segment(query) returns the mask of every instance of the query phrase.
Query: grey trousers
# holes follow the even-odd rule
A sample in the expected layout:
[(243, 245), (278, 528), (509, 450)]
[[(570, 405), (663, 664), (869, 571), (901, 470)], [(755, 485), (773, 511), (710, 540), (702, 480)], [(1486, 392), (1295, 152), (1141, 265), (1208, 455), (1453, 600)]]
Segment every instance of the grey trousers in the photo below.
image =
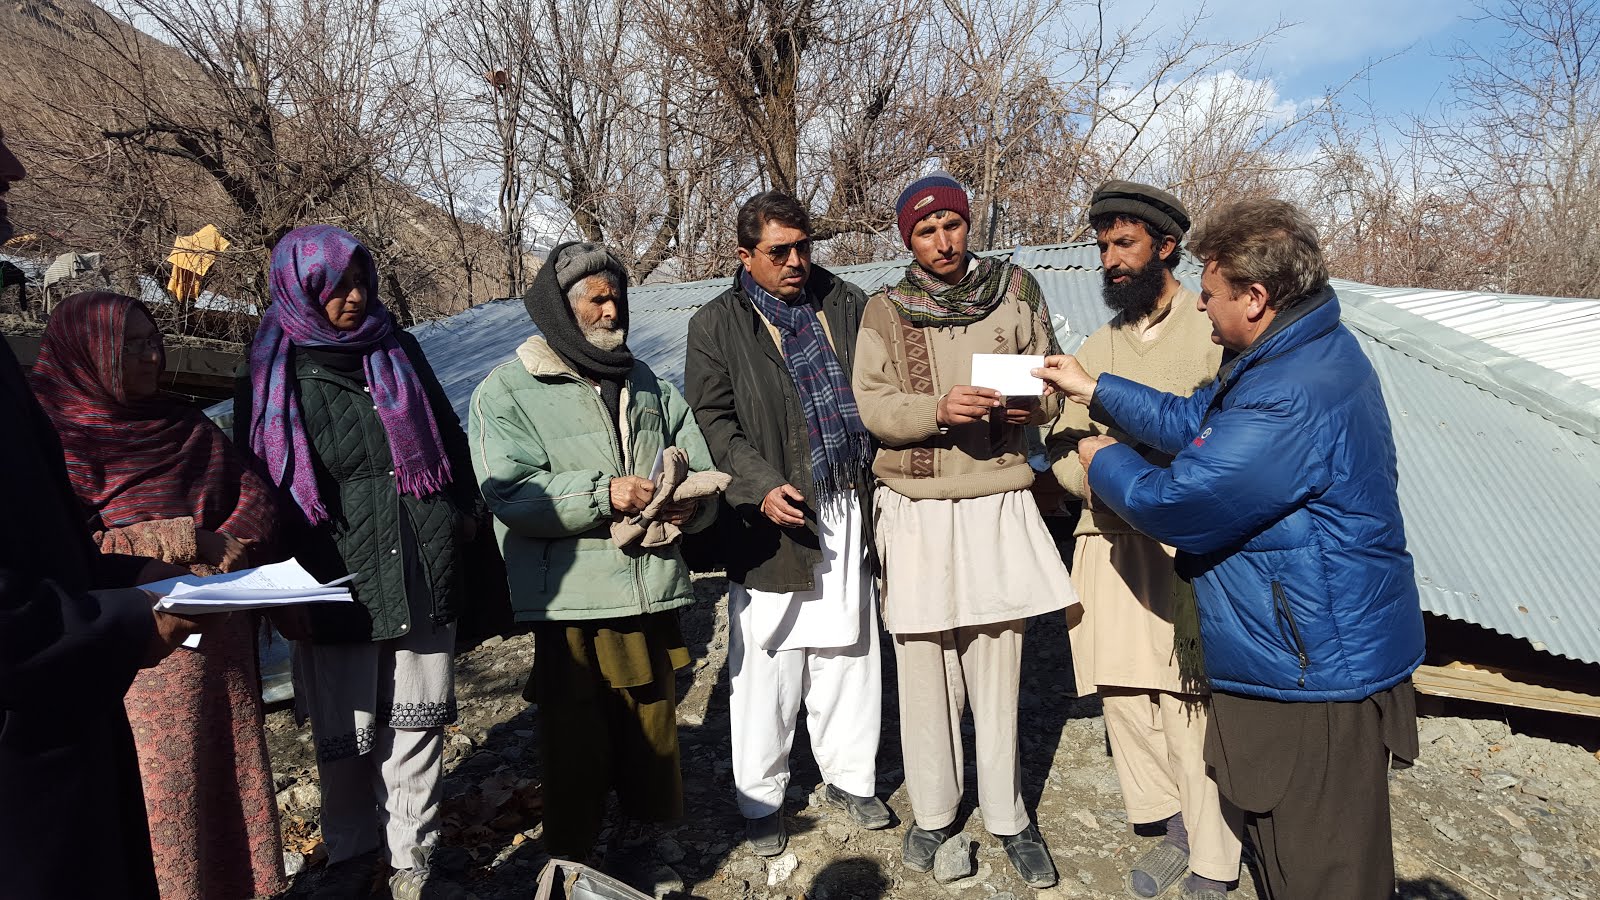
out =
[(434, 844), (438, 836), (442, 777), (443, 728), (409, 729), (377, 727), (370, 753), (318, 764), (322, 798), (321, 826), (331, 862), (339, 862), (377, 848), (382, 836), (391, 865), (397, 869), (413, 867), (412, 848)]

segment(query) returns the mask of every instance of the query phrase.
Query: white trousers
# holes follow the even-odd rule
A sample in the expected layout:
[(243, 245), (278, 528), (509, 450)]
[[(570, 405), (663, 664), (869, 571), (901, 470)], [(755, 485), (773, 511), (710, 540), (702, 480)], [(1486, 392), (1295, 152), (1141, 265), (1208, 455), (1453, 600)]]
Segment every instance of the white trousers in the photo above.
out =
[(781, 809), (790, 777), (789, 756), (803, 702), (812, 752), (824, 780), (855, 796), (873, 796), (876, 792), (875, 762), (881, 729), (881, 669), (875, 599), (860, 533), (859, 511), (853, 502), (822, 507), (821, 534), (824, 556), (816, 571), (817, 590), (782, 594), (752, 591), (737, 583), (729, 586), (730, 731), (737, 804), (745, 818), (761, 818)]
[(381, 726), (374, 729), (372, 750), (368, 753), (318, 764), (322, 802), (321, 827), (328, 846), (330, 863), (339, 862), (378, 847), (381, 830), (386, 840), (390, 864), (397, 869), (413, 867), (412, 848), (434, 843), (438, 836), (442, 778), (443, 728), (403, 729)]
[(875, 763), (881, 728), (881, 671), (877, 625), (872, 603), (865, 606), (866, 619), (858, 642), (848, 648), (765, 650), (751, 640), (751, 597), (738, 585), (730, 585), (730, 708), (733, 772), (739, 809), (745, 818), (759, 818), (780, 810), (790, 778), (789, 759), (801, 704), (805, 705), (812, 752), (824, 780), (855, 796), (871, 796), (876, 794)]

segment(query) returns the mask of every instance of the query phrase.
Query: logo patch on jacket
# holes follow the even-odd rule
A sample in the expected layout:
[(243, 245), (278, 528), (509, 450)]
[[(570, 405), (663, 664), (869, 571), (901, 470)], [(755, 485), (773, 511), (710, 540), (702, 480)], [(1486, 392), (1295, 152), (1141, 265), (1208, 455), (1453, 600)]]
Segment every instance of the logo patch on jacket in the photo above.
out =
[(1204, 445), (1207, 438), (1211, 436), (1212, 432), (1212, 428), (1208, 427), (1201, 432), (1201, 434), (1192, 441), (1193, 446), (1199, 447)]

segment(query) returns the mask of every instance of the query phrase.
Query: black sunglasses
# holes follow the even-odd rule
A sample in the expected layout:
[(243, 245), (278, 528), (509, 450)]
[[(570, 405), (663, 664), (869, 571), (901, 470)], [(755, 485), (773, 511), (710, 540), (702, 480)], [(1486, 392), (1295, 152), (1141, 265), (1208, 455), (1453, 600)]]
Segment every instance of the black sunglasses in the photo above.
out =
[(797, 252), (803, 258), (809, 258), (812, 251), (812, 240), (808, 238), (792, 243), (775, 245), (765, 249), (755, 248), (767, 256), (774, 265), (783, 265), (788, 261), (792, 252)]

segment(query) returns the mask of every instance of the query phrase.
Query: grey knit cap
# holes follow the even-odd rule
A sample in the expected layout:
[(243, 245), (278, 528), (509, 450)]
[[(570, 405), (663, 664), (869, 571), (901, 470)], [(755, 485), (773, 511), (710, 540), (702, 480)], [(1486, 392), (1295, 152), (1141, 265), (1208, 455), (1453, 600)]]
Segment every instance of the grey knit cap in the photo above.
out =
[(1130, 216), (1147, 222), (1157, 230), (1178, 240), (1182, 240), (1191, 223), (1190, 216), (1181, 202), (1172, 194), (1152, 186), (1130, 181), (1114, 180), (1105, 183), (1094, 193), (1089, 211), (1090, 219), (1106, 214)]
[(617, 275), (623, 288), (628, 284), (628, 271), (617, 257), (603, 245), (587, 242), (568, 244), (551, 263), (555, 268), (556, 279), (561, 290), (565, 293), (575, 284), (587, 277), (609, 270)]

